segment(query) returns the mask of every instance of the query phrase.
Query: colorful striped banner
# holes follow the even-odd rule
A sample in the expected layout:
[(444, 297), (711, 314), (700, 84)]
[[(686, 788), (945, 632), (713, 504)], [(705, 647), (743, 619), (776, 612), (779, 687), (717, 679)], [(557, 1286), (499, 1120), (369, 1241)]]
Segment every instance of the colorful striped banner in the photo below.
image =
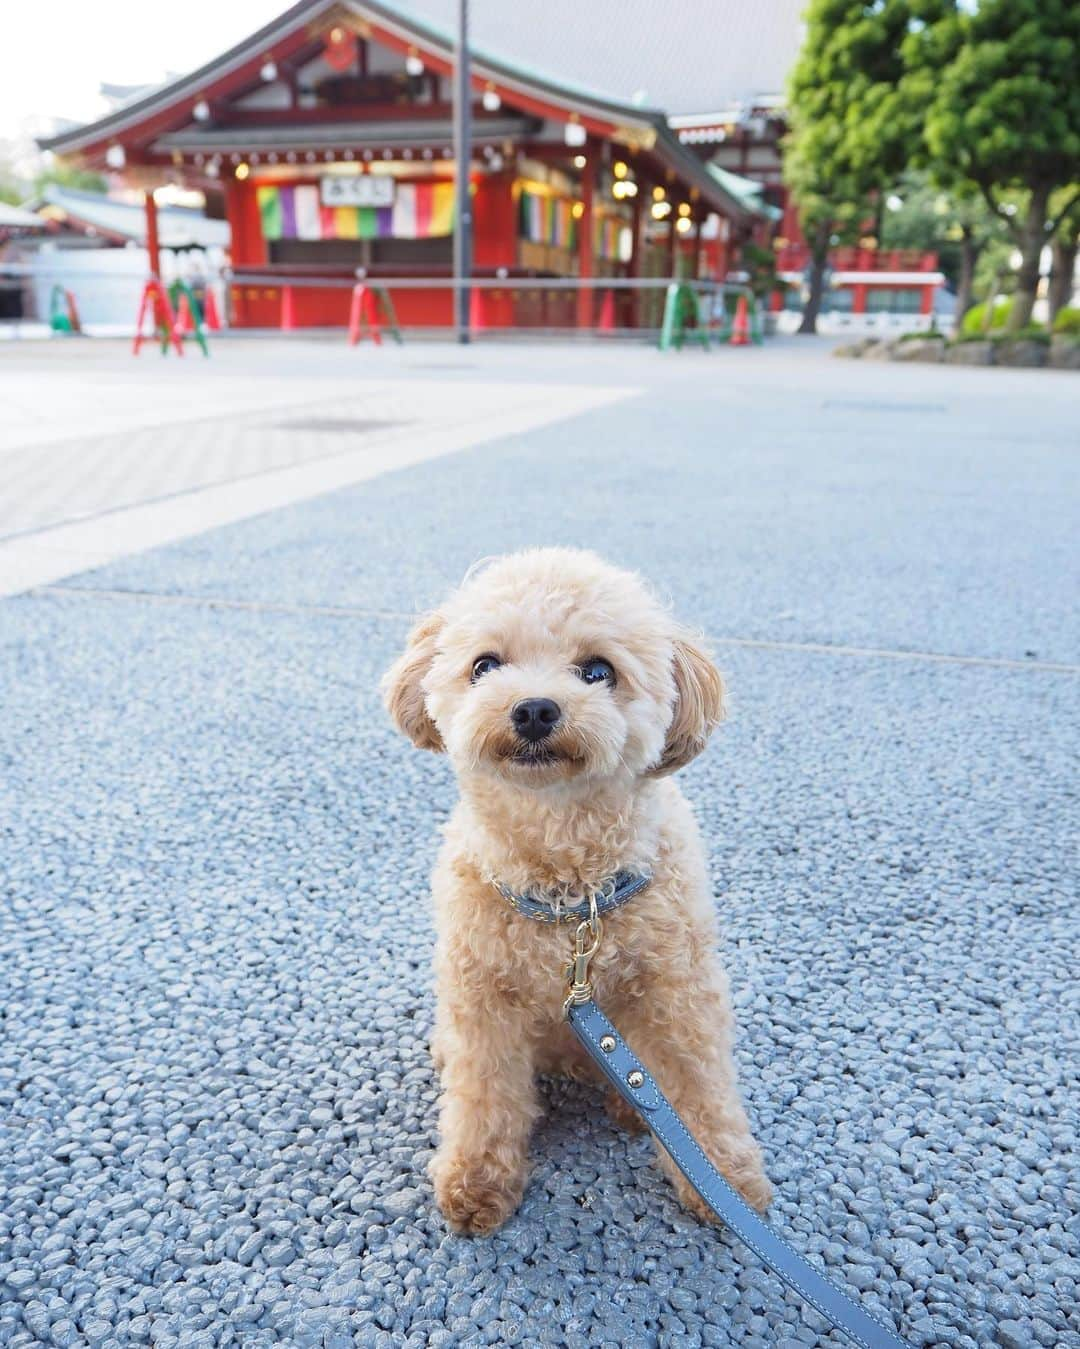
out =
[(454, 184), (450, 182), (431, 183), (397, 183), (393, 207), (326, 207), (320, 203), (318, 186), (310, 184), (291, 186), (263, 185), (257, 188), (256, 194), (264, 239), (269, 242), (284, 239), (310, 240), (396, 238), (413, 239), (443, 237), (452, 232), (454, 213)]
[(546, 244), (571, 251), (577, 250), (577, 222), (573, 213), (575, 202), (565, 198), (558, 198), (523, 188), (519, 199), (519, 230), (521, 237), (535, 243)]
[(626, 224), (620, 217), (597, 215), (594, 220), (594, 253), (596, 257), (613, 261), (619, 260), (619, 248), (621, 232)]

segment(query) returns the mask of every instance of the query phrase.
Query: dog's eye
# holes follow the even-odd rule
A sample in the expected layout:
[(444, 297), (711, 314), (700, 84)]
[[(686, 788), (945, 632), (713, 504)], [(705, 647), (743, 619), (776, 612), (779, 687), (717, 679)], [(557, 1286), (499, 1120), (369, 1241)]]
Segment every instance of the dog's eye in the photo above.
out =
[(592, 658), (582, 662), (576, 668), (580, 678), (587, 684), (596, 684), (604, 682), (613, 687), (616, 682), (615, 671), (609, 662), (600, 658)]
[(488, 653), (476, 659), (472, 667), (471, 680), (475, 682), (486, 674), (502, 665), (500, 658), (494, 654)]

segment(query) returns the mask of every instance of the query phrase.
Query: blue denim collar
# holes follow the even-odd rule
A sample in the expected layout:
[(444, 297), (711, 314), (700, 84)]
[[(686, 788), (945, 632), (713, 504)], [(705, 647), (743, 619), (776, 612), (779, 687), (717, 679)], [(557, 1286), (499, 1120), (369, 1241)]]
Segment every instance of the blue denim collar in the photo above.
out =
[[(534, 920), (551, 924), (562, 922), (580, 922), (589, 917), (590, 909), (588, 898), (572, 905), (536, 898), (527, 894), (518, 894), (497, 880), (494, 885), (503, 898), (520, 914)], [(621, 906), (645, 889), (651, 881), (651, 876), (627, 871), (619, 871), (596, 890), (596, 909), (601, 916)]]

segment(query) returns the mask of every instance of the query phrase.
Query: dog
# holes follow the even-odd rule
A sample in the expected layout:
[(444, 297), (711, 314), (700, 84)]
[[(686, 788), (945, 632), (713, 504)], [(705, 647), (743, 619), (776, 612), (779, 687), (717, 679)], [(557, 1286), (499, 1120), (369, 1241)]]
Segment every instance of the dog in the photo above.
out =
[[(454, 595), (414, 626), (403, 653), (384, 677), (382, 694), (393, 722), (419, 748), (447, 754), (461, 788), (433, 876), (437, 1002), (431, 1051), (441, 1078), (440, 1143), (429, 1167), (438, 1206), (453, 1229), (479, 1235), (493, 1231), (517, 1209), (527, 1181), (529, 1136), (539, 1113), (538, 1074), (595, 1075), (562, 1016), (571, 926), (538, 922), (516, 911), (503, 892), (530, 896), (552, 906), (578, 905), (621, 871), (649, 876), (648, 888), (603, 919), (603, 940), (589, 971), (595, 995), (723, 1175), (757, 1209), (764, 1210), (772, 1192), (739, 1095), (731, 1050), (733, 1020), (725, 976), (718, 964), (713, 901), (696, 820), (671, 775), (699, 754), (724, 714), (724, 684), (699, 639), (677, 624), (640, 578), (580, 549), (544, 548), (503, 556), (472, 572)], [(705, 1219), (713, 1216), (658, 1144), (658, 1154), (684, 1204)], [(617, 1123), (633, 1128), (638, 1117), (610, 1090), (607, 1105)]]

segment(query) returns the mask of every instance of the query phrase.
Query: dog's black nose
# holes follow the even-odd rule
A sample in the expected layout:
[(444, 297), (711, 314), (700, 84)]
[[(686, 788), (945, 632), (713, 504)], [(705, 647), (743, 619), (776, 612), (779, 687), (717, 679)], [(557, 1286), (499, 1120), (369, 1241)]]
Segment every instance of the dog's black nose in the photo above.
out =
[(561, 718), (561, 709), (557, 703), (548, 698), (532, 698), (518, 701), (511, 710), (511, 720), (517, 733), (528, 742), (540, 741), (551, 733)]

